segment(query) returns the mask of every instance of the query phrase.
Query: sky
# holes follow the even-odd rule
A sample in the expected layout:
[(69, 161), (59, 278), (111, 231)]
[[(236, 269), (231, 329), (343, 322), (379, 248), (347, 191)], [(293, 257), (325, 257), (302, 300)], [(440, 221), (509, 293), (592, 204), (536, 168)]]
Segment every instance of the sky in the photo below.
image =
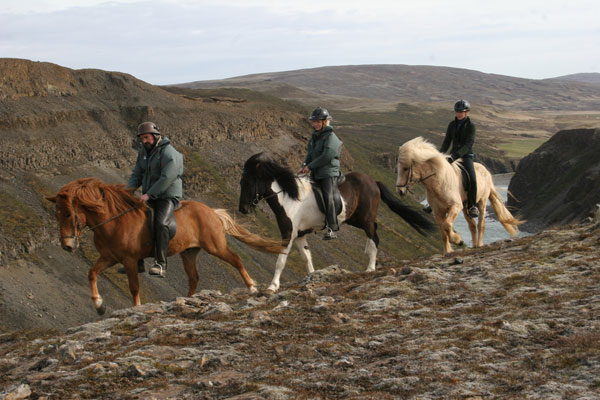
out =
[(245, 0), (113, 0), (0, 0), (0, 58), (19, 58), (53, 63), (73, 69), (91, 68), (128, 73), (151, 84), (168, 84), (225, 78), (256, 73), (283, 71), (336, 65), (393, 64), (448, 66), (529, 79), (541, 79), (586, 72), (600, 72), (600, 0), (517, 0), (462, 2), (442, 0), (423, 0), (412, 2), (397, 0)]

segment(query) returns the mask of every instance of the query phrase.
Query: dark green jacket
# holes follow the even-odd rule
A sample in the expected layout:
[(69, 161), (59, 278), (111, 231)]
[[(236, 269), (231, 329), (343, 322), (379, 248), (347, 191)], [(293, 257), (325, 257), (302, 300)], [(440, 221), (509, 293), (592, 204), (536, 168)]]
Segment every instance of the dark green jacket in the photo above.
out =
[(340, 163), (339, 158), (341, 153), (342, 143), (335, 134), (331, 126), (325, 126), (322, 130), (314, 132), (308, 145), (306, 157), (304, 161), (304, 165), (308, 166), (312, 173), (314, 179), (323, 179), (327, 177), (334, 177), (339, 175), (340, 167)]
[(473, 148), (476, 132), (475, 124), (471, 122), (469, 117), (466, 117), (464, 122), (458, 131), (456, 130), (459, 121), (456, 117), (448, 126), (445, 138), (439, 152), (446, 153), (452, 142), (452, 148), (450, 152), (453, 159), (457, 159), (469, 154), (473, 154)]
[(183, 160), (182, 156), (170, 143), (169, 139), (162, 137), (155, 147), (148, 153), (143, 145), (139, 151), (136, 163), (127, 185), (130, 188), (137, 188), (141, 185), (143, 194), (148, 194), (151, 199), (161, 199), (174, 198), (178, 200), (182, 199), (182, 182), (181, 177), (183, 173)]

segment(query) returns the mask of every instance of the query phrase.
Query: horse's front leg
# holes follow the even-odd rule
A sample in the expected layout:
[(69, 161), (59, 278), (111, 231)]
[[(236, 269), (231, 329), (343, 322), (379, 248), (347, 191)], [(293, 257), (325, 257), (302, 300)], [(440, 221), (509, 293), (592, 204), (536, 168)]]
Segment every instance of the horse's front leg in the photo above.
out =
[(296, 238), (296, 244), (299, 251), (306, 263), (307, 274), (314, 272), (314, 267), (312, 261), (312, 256), (308, 246), (306, 235)]
[(485, 229), (485, 219), (487, 204), (487, 198), (479, 208), (480, 213), (478, 221), (478, 247), (484, 246), (483, 245), (483, 240)]
[(453, 223), (460, 211), (460, 206), (453, 206), (446, 210), (434, 210), (434, 216), (439, 226), (442, 239), (443, 251), (444, 255), (451, 253), (452, 251), (451, 243), (458, 245), (463, 243), (460, 235), (453, 231)]
[(292, 247), (295, 236), (292, 236), (285, 251), (278, 256), (276, 264), (274, 276), (271, 283), (267, 289), (268, 292), (275, 293), (279, 289), (280, 285), (280, 277), (283, 270), (286, 264), (287, 258)]
[(88, 273), (88, 277), (90, 288), (92, 301), (96, 310), (99, 315), (103, 315), (106, 311), (106, 307), (101, 297), (98, 292), (97, 285), (97, 275), (106, 269), (117, 263), (113, 260), (104, 258), (101, 256), (95, 263)]

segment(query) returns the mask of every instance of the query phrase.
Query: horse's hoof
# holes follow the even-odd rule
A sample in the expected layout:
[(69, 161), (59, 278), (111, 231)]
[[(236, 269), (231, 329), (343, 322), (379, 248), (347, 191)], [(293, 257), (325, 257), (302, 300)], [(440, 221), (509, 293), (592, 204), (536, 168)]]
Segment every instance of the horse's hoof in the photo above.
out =
[(258, 293), (258, 289), (254, 286), (253, 286), (249, 288), (249, 292), (252, 294), (256, 294)]
[(371, 268), (367, 268), (365, 271), (366, 273), (370, 273), (375, 272), (375, 267)]
[(104, 315), (106, 311), (106, 305), (103, 303), (100, 307), (96, 309), (97, 313), (100, 315)]
[(265, 292), (266, 294), (271, 295), (275, 294), (277, 291), (277, 289), (274, 289), (270, 287), (265, 290)]

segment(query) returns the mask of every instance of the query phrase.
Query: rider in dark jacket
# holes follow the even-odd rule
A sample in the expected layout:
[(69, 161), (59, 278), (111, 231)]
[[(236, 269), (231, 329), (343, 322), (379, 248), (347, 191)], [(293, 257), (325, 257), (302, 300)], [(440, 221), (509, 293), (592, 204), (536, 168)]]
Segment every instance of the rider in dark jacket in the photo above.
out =
[(310, 173), (322, 190), (326, 211), (326, 217), (327, 231), (322, 239), (327, 240), (337, 238), (335, 232), (339, 230), (333, 195), (337, 183), (337, 179), (340, 174), (340, 162), (339, 158), (341, 153), (342, 143), (335, 134), (330, 124), (331, 117), (326, 109), (321, 107), (316, 107), (309, 118), (315, 130), (308, 145), (307, 152), (304, 162), (298, 173)]
[(154, 209), (154, 263), (149, 272), (152, 275), (164, 277), (167, 265), (167, 256), (169, 241), (169, 224), (174, 218), (174, 210), (182, 196), (182, 188), (183, 160), (181, 154), (174, 149), (168, 138), (162, 136), (156, 124), (149, 122), (144, 122), (138, 126), (138, 135), (143, 145), (139, 151), (136, 163), (128, 182), (127, 187), (135, 189), (142, 185), (142, 195), (139, 197)]
[(466, 114), (470, 111), (470, 103), (462, 99), (455, 103), (454, 108), (456, 115), (455, 119), (449, 123), (443, 143), (439, 152), (446, 153), (452, 144), (448, 159), (450, 163), (462, 158), (462, 163), (469, 177), (470, 182), (468, 187), (467, 198), (467, 213), (471, 218), (475, 218), (479, 216), (479, 211), (476, 205), (477, 184), (473, 161), (474, 158), (473, 147), (476, 131), (475, 125)]

